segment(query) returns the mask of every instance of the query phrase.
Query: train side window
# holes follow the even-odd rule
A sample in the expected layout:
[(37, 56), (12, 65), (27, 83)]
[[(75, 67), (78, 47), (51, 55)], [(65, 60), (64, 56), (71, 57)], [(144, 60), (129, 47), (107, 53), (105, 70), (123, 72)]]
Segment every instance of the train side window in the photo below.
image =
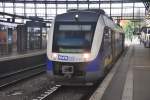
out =
[(105, 29), (104, 34), (104, 39), (108, 39), (109, 38), (109, 34), (108, 29)]

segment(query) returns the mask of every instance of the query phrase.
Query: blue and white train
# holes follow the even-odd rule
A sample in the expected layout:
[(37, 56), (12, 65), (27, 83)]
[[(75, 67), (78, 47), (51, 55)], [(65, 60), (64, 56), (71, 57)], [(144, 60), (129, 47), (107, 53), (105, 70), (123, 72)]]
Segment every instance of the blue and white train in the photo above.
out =
[(141, 32), (140, 38), (141, 40), (139, 41), (143, 42), (144, 46), (150, 48), (150, 27), (142, 27)]
[(105, 13), (103, 10), (100, 10), (94, 9), (92, 10), (72, 10), (68, 12), (63, 14), (57, 15), (52, 23), (52, 25), (49, 34), (48, 32), (47, 53), (48, 60), (47, 65), (47, 72), (50, 77), (53, 80), (57, 83), (61, 84), (62, 85), (91, 85), (96, 82), (101, 78), (103, 77), (106, 69), (108, 69), (121, 53), (123, 51), (124, 47), (124, 34), (122, 28), (114, 23)]

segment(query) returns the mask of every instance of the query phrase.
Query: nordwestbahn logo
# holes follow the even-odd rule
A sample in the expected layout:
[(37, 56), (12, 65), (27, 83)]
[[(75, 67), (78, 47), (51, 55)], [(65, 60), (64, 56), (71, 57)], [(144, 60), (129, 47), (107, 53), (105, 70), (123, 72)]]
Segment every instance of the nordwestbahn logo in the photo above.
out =
[(66, 56), (58, 55), (58, 59), (61, 60), (68, 60), (68, 56)]

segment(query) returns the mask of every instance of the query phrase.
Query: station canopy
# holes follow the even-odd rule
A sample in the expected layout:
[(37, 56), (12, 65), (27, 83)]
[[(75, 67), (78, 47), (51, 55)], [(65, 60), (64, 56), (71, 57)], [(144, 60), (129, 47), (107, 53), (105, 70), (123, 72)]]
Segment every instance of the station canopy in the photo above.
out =
[[(36, 16), (43, 19), (48, 22), (52, 22), (51, 21), (57, 14), (61, 14), (67, 12), (67, 10), (72, 9), (95, 9), (99, 8), (104, 10), (108, 16), (110, 16), (114, 19), (136, 20), (140, 20), (144, 18), (147, 14), (150, 5), (150, 1), (148, 0), (0, 0), (0, 18), (2, 22), (2, 20), (6, 20), (9, 18), (15, 18), (15, 22), (22, 23), (26, 22), (25, 18), (31, 16)], [(19, 18), (18, 16), (19, 14)]]

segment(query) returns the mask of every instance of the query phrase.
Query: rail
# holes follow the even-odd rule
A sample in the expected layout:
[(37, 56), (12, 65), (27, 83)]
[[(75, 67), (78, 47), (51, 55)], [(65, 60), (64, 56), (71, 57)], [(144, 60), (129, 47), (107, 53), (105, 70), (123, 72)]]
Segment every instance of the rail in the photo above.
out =
[(6, 74), (2, 76), (0, 76), (0, 89), (1, 89), (8, 86), (13, 85), (11, 84), (16, 83), (23, 80), (34, 76), (45, 72), (45, 69), (46, 63), (41, 64), (36, 66), (34, 66), (30, 68), (28, 68), (11, 73), (7, 74)]

